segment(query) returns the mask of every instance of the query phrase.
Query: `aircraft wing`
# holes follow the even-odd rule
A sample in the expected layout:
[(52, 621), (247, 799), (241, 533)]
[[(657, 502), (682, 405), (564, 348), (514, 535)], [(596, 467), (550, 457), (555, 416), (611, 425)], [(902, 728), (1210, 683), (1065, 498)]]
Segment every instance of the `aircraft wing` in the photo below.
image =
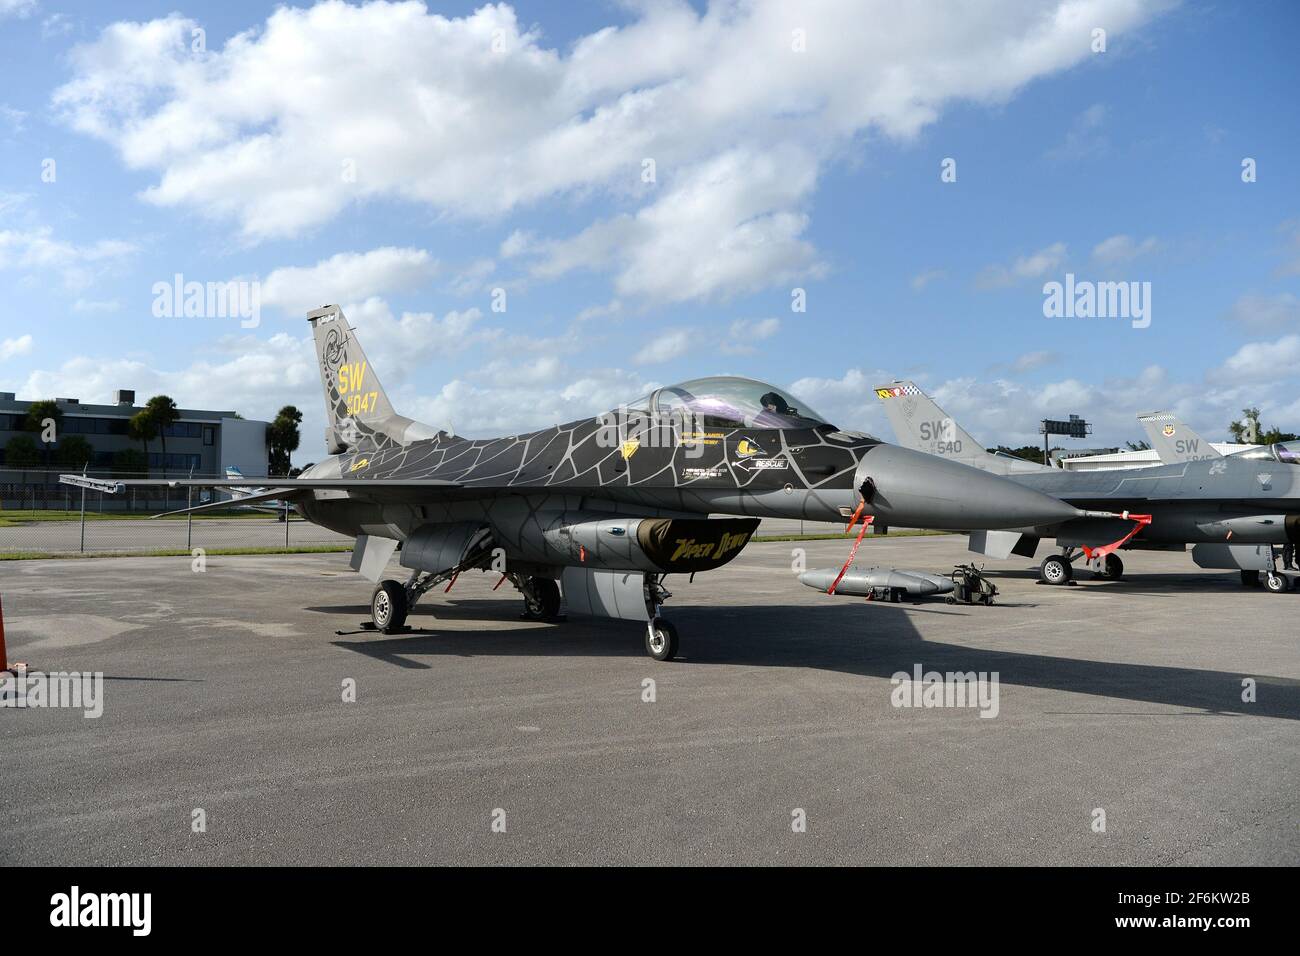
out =
[[(230, 508), (259, 501), (276, 499), (292, 501), (316, 491), (344, 491), (351, 497), (389, 502), (416, 501), (466, 487), (459, 482), (429, 478), (276, 479), (273, 487), (268, 487), (268, 478), (235, 479), (192, 478), (178, 479), (128, 479), (114, 482), (119, 491), (128, 487), (205, 488), (261, 488), (257, 494), (245, 496), (233, 501), (215, 502), (169, 513), (182, 514), (223, 507)], [(86, 480), (82, 475), (60, 475), (60, 482), (80, 487)], [(474, 490), (490, 495), (497, 489), (475, 486)]]

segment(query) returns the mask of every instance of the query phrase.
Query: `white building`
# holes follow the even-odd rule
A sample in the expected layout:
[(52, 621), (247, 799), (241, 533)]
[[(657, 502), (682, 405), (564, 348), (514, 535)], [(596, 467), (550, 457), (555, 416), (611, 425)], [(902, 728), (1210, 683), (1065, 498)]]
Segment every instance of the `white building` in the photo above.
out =
[[(1158, 453), (1153, 449), (1135, 451), (1122, 451), (1063, 458), (1061, 464), (1066, 470), (1099, 470), (1130, 469), (1148, 467), (1160, 464)], [(1210, 446), (1223, 455), (1228, 455), (1257, 446), (1242, 444), (1212, 442)]]

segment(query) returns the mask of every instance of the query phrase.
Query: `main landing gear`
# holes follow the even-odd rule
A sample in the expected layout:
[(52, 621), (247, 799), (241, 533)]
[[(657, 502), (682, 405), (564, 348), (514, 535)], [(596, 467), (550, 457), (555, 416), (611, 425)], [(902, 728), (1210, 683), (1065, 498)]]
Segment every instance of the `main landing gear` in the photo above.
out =
[[(387, 635), (407, 631), (406, 620), (410, 611), (424, 594), (436, 585), (454, 577), (455, 571), (438, 573), (414, 572), (406, 584), (390, 579), (382, 581), (374, 590), (371, 601), (371, 622), (369, 626)], [(676, 657), (679, 647), (678, 633), (674, 625), (662, 615), (663, 604), (672, 595), (662, 584), (663, 574), (645, 573), (642, 582), (642, 596), (645, 603), (646, 619), (644, 642), (647, 654), (656, 661), (669, 661)], [(560, 619), (561, 595), (557, 582), (552, 578), (508, 572), (507, 577), (522, 594), (524, 605), (522, 617), (527, 620), (554, 621)]]
[(374, 629), (386, 634), (400, 633), (408, 629), (405, 624), (409, 612), (432, 587), (454, 576), (454, 572), (435, 573), (415, 571), (405, 584), (393, 579), (382, 580), (373, 591), (371, 601), (371, 625)]
[(397, 581), (389, 579), (381, 582), (372, 593), (371, 604), (371, 620), (375, 629), (386, 634), (396, 633), (404, 627), (408, 611), (408, 603), (406, 591), (402, 584)]
[(522, 617), (527, 620), (554, 621), (559, 618), (561, 599), (560, 591), (557, 582), (553, 579), (535, 576), (517, 576), (516, 586), (524, 597), (524, 610)]

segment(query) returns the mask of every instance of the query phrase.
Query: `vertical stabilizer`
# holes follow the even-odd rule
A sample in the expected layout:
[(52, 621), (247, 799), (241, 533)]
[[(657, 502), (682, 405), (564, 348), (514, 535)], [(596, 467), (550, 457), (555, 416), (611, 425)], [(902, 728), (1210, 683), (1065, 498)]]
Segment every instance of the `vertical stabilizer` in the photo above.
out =
[(910, 381), (898, 381), (874, 388), (885, 409), (898, 441), (903, 447), (949, 459), (997, 474), (1033, 472), (1048, 470), (1043, 465), (1006, 455), (990, 453), (925, 394), (920, 388)]
[(1137, 416), (1147, 434), (1151, 447), (1156, 451), (1162, 463), (1167, 464), (1216, 458), (1222, 457), (1221, 453), (1171, 413), (1160, 411)]
[(308, 319), (312, 326), (325, 399), (327, 417), (326, 442), (328, 453), (368, 452), (436, 436), (437, 431), (396, 413), (373, 368), (338, 305), (329, 305), (308, 313)]

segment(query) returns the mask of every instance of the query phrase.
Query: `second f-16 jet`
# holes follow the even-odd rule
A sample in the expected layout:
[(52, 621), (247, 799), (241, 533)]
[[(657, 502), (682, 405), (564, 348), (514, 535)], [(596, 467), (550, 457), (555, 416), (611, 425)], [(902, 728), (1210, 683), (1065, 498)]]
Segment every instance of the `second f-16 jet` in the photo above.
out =
[(1205, 440), (1171, 413), (1162, 411), (1139, 415), (1138, 420), (1146, 432), (1152, 449), (1156, 451), (1160, 461), (1165, 464), (1224, 457), (1211, 443)]
[[(432, 588), (472, 569), (498, 573), (522, 593), (526, 617), (553, 621), (560, 613), (562, 593), (569, 613), (641, 621), (648, 653), (659, 660), (673, 658), (679, 645), (675, 627), (662, 615), (666, 575), (703, 573), (728, 563), (749, 543), (763, 516), (833, 521), (855, 515), (873, 516), (883, 524), (961, 529), (1010, 528), (1070, 521), (1084, 513), (1059, 499), (957, 462), (942, 460), (837, 427), (781, 388), (742, 377), (711, 377), (663, 387), (611, 412), (530, 432), (489, 439), (462, 438), (397, 414), (340, 308), (330, 305), (309, 313), (328, 414), (327, 457), (294, 479), (178, 479), (167, 484), (234, 488), (263, 486), (240, 502), (287, 501), (308, 520), (356, 538), (352, 566), (377, 584), (371, 598), (371, 626), (385, 632), (400, 630), (410, 609)], [(385, 578), (385, 570), (398, 547), (406, 581)], [(229, 506), (222, 501), (188, 511)]]
[(1054, 538), (1062, 550), (1043, 559), (1039, 575), (1046, 584), (1065, 584), (1073, 578), (1072, 563), (1080, 553), (1108, 577), (1120, 578), (1124, 568), (1117, 549), (1184, 550), (1190, 543), (1194, 562), (1204, 568), (1240, 569), (1245, 585), (1265, 584), (1274, 593), (1289, 589), (1290, 581), (1276, 570), (1272, 546), (1300, 540), (1300, 441), (1268, 445), (1227, 456), (1183, 455), (1178, 461), (1136, 469), (1073, 471), (1049, 467), (1008, 456), (989, 453), (913, 383), (899, 381), (875, 388), (900, 443), (911, 449), (999, 474), (1087, 511), (1107, 510), (1130, 518), (1088, 516), (1012, 530), (991, 530), (971, 534), (970, 550), (996, 558), (1033, 557), (1042, 538)]

